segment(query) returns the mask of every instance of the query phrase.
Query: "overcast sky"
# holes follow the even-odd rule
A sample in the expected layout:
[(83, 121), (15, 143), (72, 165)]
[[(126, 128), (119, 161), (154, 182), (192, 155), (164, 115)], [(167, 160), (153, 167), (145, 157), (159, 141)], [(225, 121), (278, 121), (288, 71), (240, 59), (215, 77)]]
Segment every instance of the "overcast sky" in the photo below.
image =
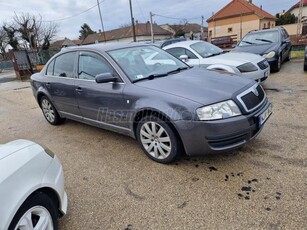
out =
[[(10, 0), (0, 0), (0, 23), (9, 22), (14, 15), (14, 11), (18, 14), (24, 12), (35, 14), (40, 14), (45, 21), (53, 21), (59, 24), (59, 32), (57, 38), (60, 39), (66, 37), (73, 39), (78, 38), (80, 28), (83, 23), (89, 24), (93, 30), (98, 31), (101, 27), (97, 4), (97, 0), (30, 0), (24, 1)], [(159, 15), (153, 17), (154, 21), (159, 24), (169, 23), (170, 24), (177, 24), (181, 22), (179, 18), (186, 19), (190, 22), (201, 23), (201, 14), (206, 19), (230, 2), (232, 0), (141, 0), (132, 0), (134, 18), (140, 22), (145, 22), (149, 20), (149, 11)], [(131, 23), (130, 17), (129, 0), (99, 0), (105, 30), (109, 30), (117, 28), (122, 25)], [(291, 6), (298, 2), (298, 0), (253, 0), (254, 5), (262, 5), (263, 9), (274, 15), (284, 10), (288, 10)], [(171, 19), (165, 17), (177, 18), (179, 19)], [(167, 17), (157, 16), (160, 15)]]

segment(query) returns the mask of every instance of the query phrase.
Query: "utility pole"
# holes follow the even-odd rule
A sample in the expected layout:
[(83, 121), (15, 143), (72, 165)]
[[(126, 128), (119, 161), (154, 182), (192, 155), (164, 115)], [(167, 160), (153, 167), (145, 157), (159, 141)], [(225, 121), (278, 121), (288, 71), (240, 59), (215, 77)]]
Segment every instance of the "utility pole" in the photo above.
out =
[(154, 39), (153, 26), (153, 22), (152, 18), (154, 15), (151, 11), (150, 14), (150, 19), (151, 33), (151, 42), (154, 43)]
[(201, 16), (201, 40), (205, 40), (204, 37), (204, 26), (203, 28), (204, 20), (204, 16)]
[(104, 37), (104, 42), (106, 42), (106, 38), (103, 24), (101, 12), (99, 2), (99, 0), (97, 0), (97, 4), (99, 12), (101, 24)]
[(301, 34), (302, 25), (302, 21), (303, 5), (303, 0), (300, 0), (299, 10), (298, 17), (297, 32), (297, 38), (298, 40)]
[(133, 37), (133, 41), (136, 42), (136, 38), (135, 29), (134, 21), (132, 9), (132, 5), (131, 0), (129, 0), (130, 10), (131, 17), (132, 27)]

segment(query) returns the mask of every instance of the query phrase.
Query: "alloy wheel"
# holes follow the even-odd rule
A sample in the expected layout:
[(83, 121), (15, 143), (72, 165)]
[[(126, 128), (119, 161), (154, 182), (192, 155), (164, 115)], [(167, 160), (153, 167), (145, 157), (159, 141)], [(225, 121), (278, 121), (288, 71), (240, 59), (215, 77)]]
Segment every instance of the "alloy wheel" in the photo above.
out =
[(156, 122), (150, 121), (143, 124), (140, 131), (140, 139), (143, 146), (146, 151), (153, 157), (157, 159), (164, 159), (168, 157), (170, 155), (172, 148), (171, 140), (169, 135), (165, 129), (160, 125)]
[(45, 207), (41, 206), (35, 206), (28, 210), (21, 218), (17, 224), (15, 228), (15, 230), (26, 230), (30, 229), (37, 230), (53, 230), (54, 228), (52, 218), (49, 212)]
[(45, 116), (48, 121), (52, 123), (53, 122), (55, 121), (55, 112), (51, 104), (47, 99), (43, 99), (41, 105), (42, 103), (42, 109)]

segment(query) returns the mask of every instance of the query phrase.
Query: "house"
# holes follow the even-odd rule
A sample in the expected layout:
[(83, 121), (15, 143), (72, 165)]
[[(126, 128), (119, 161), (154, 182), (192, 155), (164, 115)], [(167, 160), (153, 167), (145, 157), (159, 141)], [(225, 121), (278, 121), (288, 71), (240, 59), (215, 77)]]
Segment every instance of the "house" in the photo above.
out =
[(251, 0), (233, 0), (223, 8), (213, 15), (207, 20), (208, 24), (209, 35), (208, 36), (210, 41), (227, 37), (231, 38), (231, 41), (234, 43), (241, 39), (244, 35), (250, 31), (255, 30), (267, 29), (275, 26), (276, 17), (272, 15), (262, 9), (262, 6), (259, 7), (253, 4)]
[[(203, 27), (201, 25), (194, 23), (185, 23), (187, 24), (179, 25), (170, 25), (168, 24), (160, 25), (160, 27), (172, 33), (173, 35), (173, 37), (183, 36), (186, 38), (190, 38), (191, 31), (193, 34), (193, 38), (196, 40), (207, 40), (208, 34), (208, 28), (206, 27), (201, 28)], [(203, 30), (203, 35), (202, 32), (202, 28)]]
[[(102, 42), (112, 42), (116, 41), (125, 42), (132, 42), (133, 40), (133, 35), (132, 28), (131, 26), (128, 26), (124, 27), (108, 31), (91, 34), (86, 37), (82, 43), (83, 45), (86, 44), (90, 44)], [(150, 41), (151, 39), (151, 27), (149, 22), (145, 23), (140, 23), (136, 22), (135, 27), (136, 40), (139, 41)], [(154, 38), (158, 40), (167, 39), (171, 37), (172, 37), (172, 33), (163, 29), (156, 24), (153, 24), (153, 28)]]
[(50, 48), (55, 49), (57, 49), (65, 47), (80, 45), (83, 42), (80, 40), (71, 40), (65, 37), (65, 39), (59, 40), (54, 42), (50, 44)]
[[(294, 14), (297, 18), (299, 15), (299, 13), (300, 1), (299, 1), (289, 9), (286, 13)], [(307, 15), (307, 0), (303, 0), (302, 18), (303, 19), (305, 19), (306, 21)]]

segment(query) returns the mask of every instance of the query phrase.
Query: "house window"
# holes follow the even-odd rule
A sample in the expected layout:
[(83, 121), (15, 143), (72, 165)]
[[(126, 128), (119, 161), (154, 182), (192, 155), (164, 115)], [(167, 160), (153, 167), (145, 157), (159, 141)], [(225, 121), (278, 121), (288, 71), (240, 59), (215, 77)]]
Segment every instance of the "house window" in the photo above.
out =
[(209, 35), (211, 38), (212, 34), (212, 30), (209, 31)]
[(263, 28), (265, 29), (266, 28), (266, 24), (265, 22)]
[(232, 33), (233, 31), (232, 27), (229, 27), (228, 29), (228, 33)]

